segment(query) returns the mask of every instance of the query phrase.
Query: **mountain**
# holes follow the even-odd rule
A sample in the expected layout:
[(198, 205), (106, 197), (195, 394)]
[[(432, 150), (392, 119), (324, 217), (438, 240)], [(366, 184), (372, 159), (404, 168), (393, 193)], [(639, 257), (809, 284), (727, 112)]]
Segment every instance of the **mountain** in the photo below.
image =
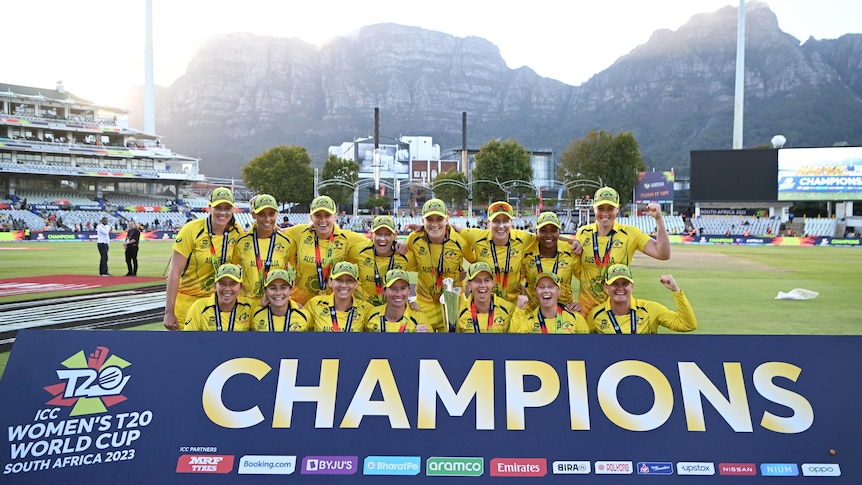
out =
[[(327, 147), (374, 133), (373, 108), (380, 107), (380, 136), (429, 135), (444, 149), (461, 147), (461, 112), (467, 112), (467, 146), (477, 148), (494, 138), (516, 140), (529, 149), (552, 149), (558, 156), (569, 143), (582, 137), (591, 129), (634, 133), (647, 166), (687, 173), (690, 150), (732, 148), (735, 77), (737, 7), (726, 7), (716, 12), (696, 15), (676, 31), (662, 30), (579, 87), (539, 76), (529, 68), (509, 69), (496, 46), (478, 37), (459, 38), (446, 34), (392, 23), (362, 27), (355, 37), (337, 39), (319, 48), (298, 39), (238, 34), (223, 35), (201, 48), (189, 64), (186, 74), (157, 92), (156, 129), (176, 152), (203, 158), (202, 170), (212, 177), (238, 177), (246, 161), (278, 144), (305, 146), (318, 167), (327, 157)], [(833, 40), (798, 40), (780, 30), (775, 14), (764, 3), (747, 3), (744, 141), (746, 147), (767, 144), (774, 134), (785, 134), (789, 147), (830, 146), (838, 142), (862, 146), (858, 120), (862, 119), (862, 34), (849, 34)], [(140, 102), (129, 104), (134, 112), (142, 112)]]

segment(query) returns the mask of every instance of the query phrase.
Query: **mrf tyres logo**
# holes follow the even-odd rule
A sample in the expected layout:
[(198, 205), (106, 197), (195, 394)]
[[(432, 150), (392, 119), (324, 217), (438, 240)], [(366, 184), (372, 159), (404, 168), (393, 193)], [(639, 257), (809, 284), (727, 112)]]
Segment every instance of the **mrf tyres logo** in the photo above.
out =
[(124, 374), (124, 369), (132, 364), (111, 352), (107, 347), (97, 346), (93, 352), (87, 355), (82, 350), (60, 363), (64, 368), (56, 370), (59, 383), (44, 387), (54, 397), (45, 403), (49, 405), (72, 407), (70, 416), (77, 416), (102, 413), (107, 412), (107, 408), (126, 400), (122, 392), (130, 377)]

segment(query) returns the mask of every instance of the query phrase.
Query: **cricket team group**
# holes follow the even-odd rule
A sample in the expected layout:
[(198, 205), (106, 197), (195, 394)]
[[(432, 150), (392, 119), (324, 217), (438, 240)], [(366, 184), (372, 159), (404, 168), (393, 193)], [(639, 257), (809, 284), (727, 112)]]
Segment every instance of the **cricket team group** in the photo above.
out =
[(204, 331), (317, 332), (417, 332), (615, 334), (657, 333), (660, 326), (683, 332), (695, 330), (698, 322), (687, 298), (670, 273), (660, 276), (660, 282), (674, 295), (675, 311), (659, 303), (633, 297), (634, 281), (630, 265), (637, 250), (660, 261), (670, 259), (670, 241), (658, 203), (650, 203), (646, 209), (657, 225), (654, 237), (616, 221), (620, 204), (618, 193), (611, 187), (598, 188), (593, 199), (595, 222), (580, 227), (574, 237), (561, 235), (559, 218), (554, 212), (543, 212), (537, 216), (534, 233), (512, 228), (513, 207), (505, 201), (489, 204), (487, 230), (450, 224), (445, 202), (430, 198), (422, 207), (422, 224), (413, 227), (405, 243), (398, 240), (396, 224), (391, 216), (375, 216), (369, 236), (337, 227), (337, 206), (329, 196), (318, 196), (311, 202), (309, 222), (282, 229), (278, 226), (278, 202), (269, 194), (258, 194), (249, 202), (255, 223), (247, 233), (234, 221), (235, 198), (230, 188), (219, 187), (210, 194), (209, 216), (184, 224), (174, 242), (166, 288), (164, 326), (171, 330)]

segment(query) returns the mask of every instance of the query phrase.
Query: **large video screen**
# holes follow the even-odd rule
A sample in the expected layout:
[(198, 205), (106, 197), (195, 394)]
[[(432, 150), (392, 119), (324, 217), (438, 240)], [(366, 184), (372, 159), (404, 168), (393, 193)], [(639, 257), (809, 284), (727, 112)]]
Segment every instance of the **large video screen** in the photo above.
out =
[(757, 149), (755, 150), (735, 150), (691, 151), (691, 201), (696, 202), (777, 202), (777, 190), (778, 150), (770, 149)]
[(778, 155), (778, 200), (791, 201), (862, 200), (862, 147), (827, 147), (823, 148), (798, 148), (780, 149)]

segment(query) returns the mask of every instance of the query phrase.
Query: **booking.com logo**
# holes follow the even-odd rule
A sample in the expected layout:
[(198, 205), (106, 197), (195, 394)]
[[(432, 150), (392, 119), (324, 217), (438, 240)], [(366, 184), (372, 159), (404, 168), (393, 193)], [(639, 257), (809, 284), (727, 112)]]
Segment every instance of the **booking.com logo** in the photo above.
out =
[(87, 356), (83, 350), (71, 356), (60, 364), (65, 368), (56, 370), (57, 377), (61, 382), (43, 388), (48, 392), (55, 396), (45, 404), (59, 406), (73, 406), (70, 416), (93, 414), (108, 412), (106, 408), (127, 400), (121, 393), (131, 377), (124, 374), (124, 369), (132, 364), (112, 353), (107, 347), (99, 346)]

